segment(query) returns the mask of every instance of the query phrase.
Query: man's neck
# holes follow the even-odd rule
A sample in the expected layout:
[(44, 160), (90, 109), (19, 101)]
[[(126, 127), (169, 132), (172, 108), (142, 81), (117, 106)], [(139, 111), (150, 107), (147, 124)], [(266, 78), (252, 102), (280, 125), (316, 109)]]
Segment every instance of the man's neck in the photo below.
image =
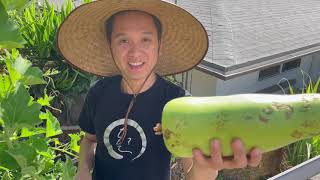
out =
[[(136, 94), (141, 93), (148, 90), (150, 88), (151, 88), (154, 83), (155, 83), (156, 79), (157, 78), (155, 73), (151, 74), (144, 84), (143, 83), (145, 79), (139, 80), (131, 80), (127, 79), (127, 81), (122, 78), (121, 83), (121, 90), (126, 93), (131, 94)], [(142, 84), (143, 86), (141, 89)], [(140, 92), (137, 91), (141, 90), (140, 91)]]

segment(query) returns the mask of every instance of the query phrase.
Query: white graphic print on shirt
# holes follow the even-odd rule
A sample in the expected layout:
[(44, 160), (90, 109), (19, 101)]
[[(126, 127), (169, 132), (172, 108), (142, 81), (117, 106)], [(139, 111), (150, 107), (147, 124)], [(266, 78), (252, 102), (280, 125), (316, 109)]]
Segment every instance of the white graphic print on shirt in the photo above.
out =
[[(122, 145), (120, 141), (123, 132), (123, 128), (119, 129), (117, 136), (118, 139), (115, 145), (116, 145), (117, 149), (120, 152), (118, 153), (114, 150), (113, 146), (110, 141), (110, 135), (114, 129), (115, 129), (119, 126), (123, 126), (125, 119), (120, 119), (116, 121), (115, 121), (108, 126), (105, 130), (104, 135), (104, 143), (107, 149), (110, 156), (116, 159), (123, 159), (126, 153), (133, 154), (133, 152), (129, 150), (123, 149), (123, 144), (127, 143), (128, 147), (133, 139), (127, 135), (126, 140)], [(130, 126), (136, 130), (139, 134), (141, 139), (141, 149), (138, 155), (134, 157), (133, 157), (132, 161), (142, 156), (146, 149), (147, 143), (146, 135), (141, 127), (136, 121), (129, 119), (128, 120), (128, 126)]]

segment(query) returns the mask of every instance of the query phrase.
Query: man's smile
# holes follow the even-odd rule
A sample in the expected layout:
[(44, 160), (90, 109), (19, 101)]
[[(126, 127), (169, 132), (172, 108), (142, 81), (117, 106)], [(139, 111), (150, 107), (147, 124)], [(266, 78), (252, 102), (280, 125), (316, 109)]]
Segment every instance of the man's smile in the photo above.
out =
[(130, 68), (130, 69), (134, 70), (141, 69), (145, 63), (143, 62), (130, 62), (128, 63)]

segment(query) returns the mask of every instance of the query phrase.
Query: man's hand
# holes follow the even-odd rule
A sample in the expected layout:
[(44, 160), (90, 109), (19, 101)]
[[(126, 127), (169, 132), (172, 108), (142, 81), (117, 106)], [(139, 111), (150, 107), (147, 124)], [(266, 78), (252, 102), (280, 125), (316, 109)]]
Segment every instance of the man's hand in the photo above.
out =
[(218, 140), (213, 140), (211, 143), (211, 152), (210, 157), (205, 156), (199, 149), (193, 149), (193, 158), (191, 162), (193, 162), (190, 171), (187, 175), (187, 179), (190, 180), (194, 179), (201, 180), (207, 180), (217, 177), (219, 170), (225, 169), (229, 169), (244, 168), (248, 166), (255, 167), (259, 165), (262, 158), (262, 153), (259, 149), (255, 148), (250, 151), (248, 158), (246, 152), (246, 151), (242, 143), (238, 138), (232, 142), (231, 146), (233, 153), (233, 157), (229, 158), (227, 157), (223, 157), (220, 144)]
[(248, 165), (254, 167), (258, 166), (261, 160), (262, 156), (262, 154), (260, 150), (256, 148), (250, 151), (249, 156), (249, 157), (246, 156), (246, 152), (244, 147), (242, 143), (239, 139), (237, 139), (232, 142), (231, 146), (233, 153), (233, 157), (231, 158), (223, 158), (222, 155), (220, 144), (218, 140), (213, 140), (211, 143), (211, 156), (207, 157), (198, 149), (193, 150), (193, 152), (194, 166), (200, 168), (209, 168), (217, 170), (227, 169), (244, 168), (248, 166)]

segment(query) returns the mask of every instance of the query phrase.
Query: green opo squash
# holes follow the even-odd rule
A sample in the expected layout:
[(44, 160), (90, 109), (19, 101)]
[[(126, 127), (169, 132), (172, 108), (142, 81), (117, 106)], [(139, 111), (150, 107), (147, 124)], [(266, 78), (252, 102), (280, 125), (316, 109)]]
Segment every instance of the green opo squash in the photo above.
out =
[(174, 99), (167, 103), (164, 108), (162, 116), (162, 131), (165, 144), (169, 151), (176, 157), (192, 157), (192, 148), (200, 148), (206, 155), (210, 155), (210, 140), (215, 139), (219, 139), (222, 147), (223, 156), (229, 156), (233, 154), (230, 145), (234, 138), (240, 138), (248, 151), (254, 147), (258, 147), (264, 152), (274, 150), (299, 140), (315, 136), (320, 135), (320, 94), (279, 95), (261, 94), (240, 94), (238, 95), (207, 97), (185, 97)]

